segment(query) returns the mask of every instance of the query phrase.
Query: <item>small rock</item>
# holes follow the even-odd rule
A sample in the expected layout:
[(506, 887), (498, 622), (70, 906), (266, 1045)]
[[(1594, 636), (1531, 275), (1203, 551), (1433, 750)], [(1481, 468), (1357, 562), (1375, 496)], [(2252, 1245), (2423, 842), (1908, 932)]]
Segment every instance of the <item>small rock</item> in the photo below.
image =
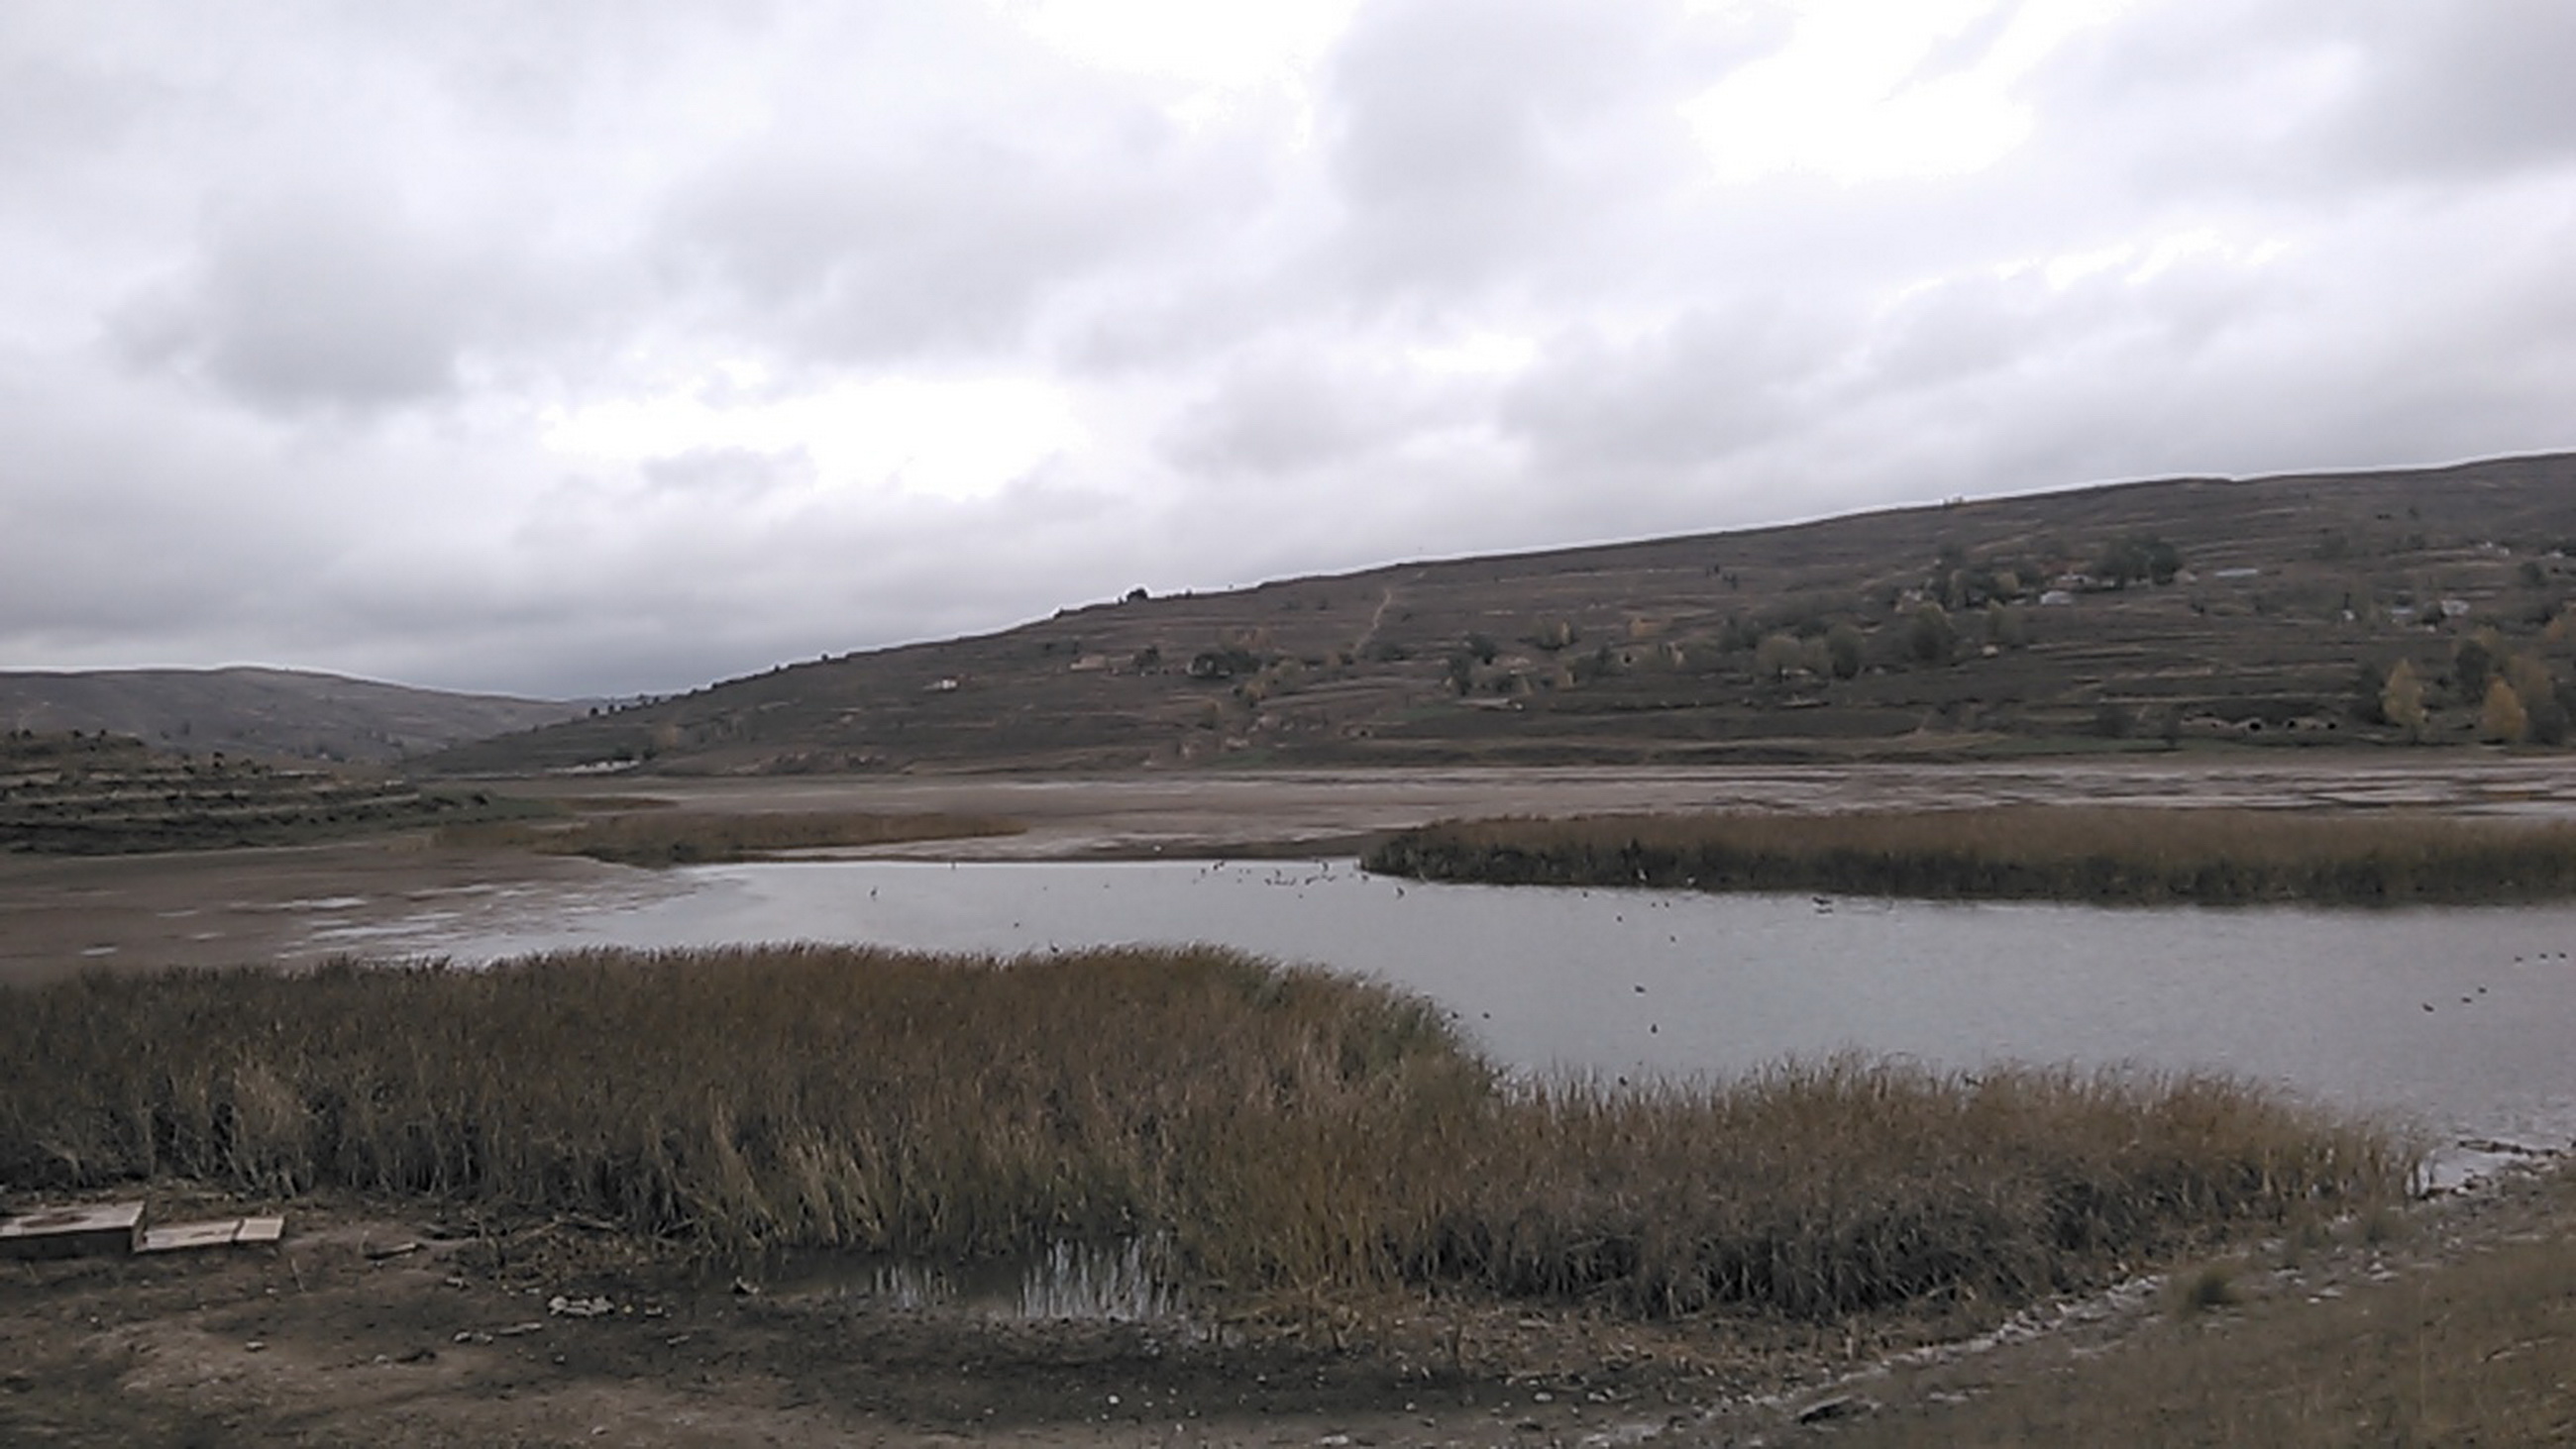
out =
[(1817, 1402), (1798, 1412), (1794, 1417), (1796, 1423), (1803, 1425), (1863, 1416), (1878, 1408), (1876, 1402), (1860, 1395), (1840, 1395)]

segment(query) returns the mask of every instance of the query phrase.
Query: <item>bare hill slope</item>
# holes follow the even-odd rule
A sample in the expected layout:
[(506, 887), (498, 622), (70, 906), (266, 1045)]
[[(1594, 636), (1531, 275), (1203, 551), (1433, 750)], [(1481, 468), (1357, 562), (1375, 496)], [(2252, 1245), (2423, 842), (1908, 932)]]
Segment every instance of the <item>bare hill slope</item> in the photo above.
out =
[(240, 667), (208, 670), (0, 671), (0, 729), (44, 732), (104, 730), (168, 749), (335, 762), (388, 762), (483, 737), (536, 727), (579, 715), (583, 706), (496, 696), (455, 694), (304, 671)]
[[(2417, 470), (2245, 480), (2167, 480), (1852, 516), (1803, 525), (1518, 555), (1408, 564), (1227, 592), (1096, 604), (992, 635), (833, 657), (454, 751), (435, 763), (459, 771), (521, 771), (625, 761), (654, 771), (727, 773), (1002, 768), (1127, 768), (1174, 763), (1656, 762), (2161, 747), (2206, 740), (2258, 743), (2564, 740), (2576, 698), (2576, 641), (2562, 616), (2576, 585), (2576, 454)], [(2421, 691), (2392, 697), (2384, 677), (2402, 661)], [(2519, 721), (2491, 709), (2494, 680), (2509, 680)]]

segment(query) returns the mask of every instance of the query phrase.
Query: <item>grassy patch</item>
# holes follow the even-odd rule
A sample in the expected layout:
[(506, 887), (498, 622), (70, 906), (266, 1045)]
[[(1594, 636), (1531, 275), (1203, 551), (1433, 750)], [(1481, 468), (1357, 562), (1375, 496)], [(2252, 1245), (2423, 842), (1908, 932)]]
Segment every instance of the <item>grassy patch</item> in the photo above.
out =
[(2284, 1449), (2395, 1445), (2536, 1445), (2576, 1443), (2576, 1240), (2554, 1233), (2502, 1242), (2460, 1261), (2320, 1300), (2294, 1292), (2244, 1304), (2224, 1315), (2175, 1317), (2129, 1342), (2060, 1370), (1991, 1381), (1970, 1402), (1841, 1427), (1834, 1442), (1849, 1446), (2184, 1445)]
[(792, 851), (1017, 834), (1026, 830), (1023, 823), (996, 817), (934, 813), (792, 812), (730, 814), (673, 810), (666, 813), (619, 813), (559, 823), (500, 827), (465, 827), (441, 833), (442, 844), (526, 848), (635, 865), (673, 865), (757, 860)]
[(1729, 1084), (1641, 1088), (1508, 1081), (1463, 1046), (1436, 1008), (1379, 986), (1209, 949), (1105, 951), (1009, 961), (775, 946), (702, 952), (569, 954), (479, 970), (339, 966), (300, 978), (259, 971), (81, 979), (12, 995), (0, 1027), (0, 1178), (22, 1188), (80, 1189), (175, 1172), (266, 1194), (341, 1186), (480, 1207), (580, 1213), (709, 1253), (826, 1245), (954, 1258), (1147, 1232), (1168, 1237), (1200, 1281), (1246, 1291), (1452, 1286), (1664, 1317), (1735, 1305), (1818, 1319), (1889, 1305), (2024, 1301), (2242, 1230), (2382, 1200), (2402, 1191), (2412, 1159), (2391, 1137), (2224, 1079), (2012, 1070), (1971, 1079), (1856, 1058), (1785, 1067)]
[(2319, 815), (2253, 811), (2101, 807), (2005, 807), (1813, 816), (1737, 813), (1444, 822), (1396, 836), (1365, 857), (1368, 870), (1433, 880), (1880, 894), (1934, 898), (2037, 898), (2103, 902), (2237, 904), (2270, 901), (2364, 904), (2517, 900), (2576, 894), (2576, 826), (2383, 814)]

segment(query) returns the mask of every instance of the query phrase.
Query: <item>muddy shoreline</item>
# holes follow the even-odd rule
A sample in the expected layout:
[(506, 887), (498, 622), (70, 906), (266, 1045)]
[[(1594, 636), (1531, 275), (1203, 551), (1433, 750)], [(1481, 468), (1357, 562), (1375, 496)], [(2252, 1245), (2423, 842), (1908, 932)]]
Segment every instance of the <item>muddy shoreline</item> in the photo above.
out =
[[(1384, 834), (1444, 818), (1705, 809), (1805, 812), (2077, 802), (2297, 810), (2402, 809), (2523, 818), (2576, 818), (2576, 773), (2531, 757), (2447, 755), (2425, 762), (2374, 756), (2284, 762), (2175, 760), (1987, 765), (1643, 769), (1455, 770), (1398, 775), (1365, 772), (1179, 773), (1060, 777), (966, 775), (719, 780), (610, 777), (516, 782), (511, 791), (572, 804), (717, 812), (853, 811), (1001, 815), (1027, 824), (1022, 834), (893, 846), (847, 854), (930, 860), (1180, 859), (1262, 855), (1349, 856)], [(665, 873), (521, 851), (445, 849), (417, 832), (302, 847), (90, 858), (0, 856), (0, 985), (37, 982), (91, 969), (128, 970), (256, 964), (298, 967), (368, 951), (371, 930), (426, 910), (454, 911), (461, 921), (503, 921), (568, 891), (645, 903), (681, 888)]]

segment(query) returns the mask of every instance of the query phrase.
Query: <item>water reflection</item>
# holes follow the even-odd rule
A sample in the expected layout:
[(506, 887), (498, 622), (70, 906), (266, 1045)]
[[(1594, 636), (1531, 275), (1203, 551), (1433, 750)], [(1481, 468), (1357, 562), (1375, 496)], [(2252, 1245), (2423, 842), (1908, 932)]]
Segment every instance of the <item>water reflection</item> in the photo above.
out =
[(968, 1263), (935, 1263), (877, 1257), (807, 1256), (773, 1265), (772, 1279), (779, 1291), (861, 1299), (888, 1308), (1031, 1321), (1072, 1320), (1180, 1324), (1185, 1307), (1167, 1249), (1159, 1240), (1133, 1238), (1105, 1245), (1059, 1241), (1029, 1256)]

